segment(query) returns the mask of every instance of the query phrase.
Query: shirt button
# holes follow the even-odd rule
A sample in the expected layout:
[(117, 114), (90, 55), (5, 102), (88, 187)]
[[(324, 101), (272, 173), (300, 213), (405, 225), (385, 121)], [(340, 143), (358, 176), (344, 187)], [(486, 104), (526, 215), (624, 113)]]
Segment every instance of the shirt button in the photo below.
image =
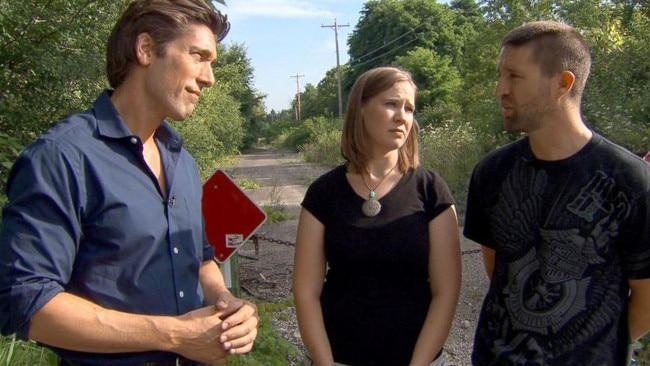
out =
[(174, 254), (178, 254), (179, 252), (178, 248), (176, 247), (174, 247), (173, 250)]
[(184, 297), (184, 292), (182, 291), (179, 292), (179, 297), (182, 298)]
[(138, 141), (136, 137), (131, 137), (130, 142), (135, 145), (135, 143), (136, 145)]

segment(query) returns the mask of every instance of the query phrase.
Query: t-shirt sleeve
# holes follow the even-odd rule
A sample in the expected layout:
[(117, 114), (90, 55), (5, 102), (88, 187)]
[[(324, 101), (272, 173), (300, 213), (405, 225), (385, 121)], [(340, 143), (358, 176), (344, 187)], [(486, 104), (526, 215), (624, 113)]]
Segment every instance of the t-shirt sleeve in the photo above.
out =
[(326, 183), (323, 177), (320, 177), (311, 184), (310, 184), (302, 201), (301, 206), (308, 211), (317, 219), (323, 224), (327, 223), (326, 222), (325, 217), (325, 206), (323, 201), (326, 197)]
[(435, 198), (427, 206), (426, 212), (428, 221), (432, 220), (450, 207), (455, 204), (453, 195), (444, 178), (437, 173), (429, 170), (428, 175), (429, 177), (427, 186), (429, 190), (428, 196)]
[(480, 169), (477, 165), (472, 173), (469, 184), (466, 202), (464, 223), (463, 230), (463, 235), (467, 238), (479, 244), (492, 248), (495, 248), (492, 242), (489, 238), (489, 221), (481, 204), (482, 200), (481, 192), (479, 191), (481, 187), (480, 181)]
[(633, 279), (645, 279), (650, 278), (650, 170), (644, 165), (637, 180), (642, 182), (642, 187), (639, 188), (640, 196), (635, 199), (636, 205), (635, 209), (632, 213), (633, 217), (631, 221), (629, 232), (630, 236), (626, 241), (623, 258), (625, 265), (628, 278)]

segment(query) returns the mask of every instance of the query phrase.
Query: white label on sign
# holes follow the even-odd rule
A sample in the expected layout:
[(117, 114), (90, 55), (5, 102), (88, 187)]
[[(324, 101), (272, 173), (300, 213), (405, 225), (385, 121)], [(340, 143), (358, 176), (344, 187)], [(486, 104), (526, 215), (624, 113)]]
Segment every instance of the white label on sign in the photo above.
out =
[(236, 248), (240, 246), (242, 244), (243, 240), (243, 234), (226, 234), (226, 247), (229, 248)]

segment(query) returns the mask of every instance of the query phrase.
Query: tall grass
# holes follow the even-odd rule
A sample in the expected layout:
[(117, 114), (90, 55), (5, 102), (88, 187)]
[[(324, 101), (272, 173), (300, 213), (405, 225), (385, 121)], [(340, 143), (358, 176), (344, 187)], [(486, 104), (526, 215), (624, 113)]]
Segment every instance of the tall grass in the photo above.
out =
[(24, 341), (16, 339), (15, 336), (4, 337), (0, 338), (0, 365), (7, 366), (55, 366), (58, 364), (58, 360), (55, 354), (48, 349), (40, 346), (36, 343), (31, 341)]
[[(290, 365), (288, 358), (298, 358), (301, 353), (293, 344), (281, 337), (273, 330), (271, 320), (274, 313), (279, 312), (294, 304), (291, 298), (279, 303), (262, 303), (258, 305), (260, 320), (258, 335), (252, 351), (245, 355), (229, 357), (226, 366), (260, 366), (275, 365), (279, 366)], [(0, 365), (5, 366), (58, 366), (58, 358), (52, 351), (33, 342), (27, 342), (15, 339), (13, 335), (8, 337), (0, 337)]]
[(494, 139), (488, 135), (479, 133), (469, 124), (456, 124), (449, 123), (439, 126), (429, 126), (420, 131), (420, 144), (421, 164), (439, 173), (445, 180), (451, 189), (458, 204), (463, 205), (466, 197), (468, 182), (473, 168), (476, 164), (494, 144)]
[(319, 164), (325, 166), (333, 167), (343, 162), (340, 146), (341, 142), (341, 130), (329, 130), (320, 135), (315, 136), (313, 140), (299, 147), (300, 151), (305, 161)]

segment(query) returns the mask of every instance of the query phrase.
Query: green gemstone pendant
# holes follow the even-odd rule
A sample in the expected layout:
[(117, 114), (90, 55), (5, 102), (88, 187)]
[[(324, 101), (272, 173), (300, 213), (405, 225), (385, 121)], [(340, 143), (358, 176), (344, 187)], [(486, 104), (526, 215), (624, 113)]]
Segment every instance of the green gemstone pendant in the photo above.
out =
[(368, 194), (369, 198), (362, 205), (362, 211), (365, 215), (369, 217), (376, 216), (381, 210), (381, 205), (379, 201), (375, 200), (375, 193), (372, 189)]

